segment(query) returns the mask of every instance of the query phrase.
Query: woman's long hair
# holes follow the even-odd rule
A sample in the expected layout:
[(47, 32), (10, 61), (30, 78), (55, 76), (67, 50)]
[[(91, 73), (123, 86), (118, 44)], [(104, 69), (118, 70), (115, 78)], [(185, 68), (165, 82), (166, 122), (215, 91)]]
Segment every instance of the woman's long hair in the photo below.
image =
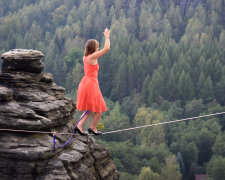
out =
[(97, 49), (99, 45), (98, 41), (94, 39), (90, 39), (86, 42), (85, 46), (85, 50), (84, 55), (87, 56), (95, 52)]

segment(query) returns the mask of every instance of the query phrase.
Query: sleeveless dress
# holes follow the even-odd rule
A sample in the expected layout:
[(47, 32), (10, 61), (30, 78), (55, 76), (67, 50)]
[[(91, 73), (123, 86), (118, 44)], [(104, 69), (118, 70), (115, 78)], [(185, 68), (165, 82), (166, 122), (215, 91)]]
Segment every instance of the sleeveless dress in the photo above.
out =
[(99, 64), (93, 65), (88, 64), (86, 55), (83, 59), (84, 68), (84, 72), (85, 74), (80, 83), (78, 87), (77, 98), (76, 102), (76, 106), (79, 111), (87, 110), (91, 110), (93, 112), (102, 112), (107, 111), (107, 107), (105, 103), (101, 92), (99, 87), (99, 83), (97, 78), (98, 76)]

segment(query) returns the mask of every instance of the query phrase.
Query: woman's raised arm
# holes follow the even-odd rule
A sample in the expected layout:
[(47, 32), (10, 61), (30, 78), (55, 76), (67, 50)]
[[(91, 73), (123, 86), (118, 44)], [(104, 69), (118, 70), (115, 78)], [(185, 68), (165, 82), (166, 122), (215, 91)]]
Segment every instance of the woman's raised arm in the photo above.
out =
[(100, 50), (95, 52), (92, 54), (88, 56), (89, 61), (90, 60), (93, 59), (93, 60), (97, 59), (105, 54), (110, 48), (110, 40), (109, 38), (110, 34), (110, 30), (108, 30), (107, 27), (103, 33), (105, 37), (105, 43), (103, 49)]

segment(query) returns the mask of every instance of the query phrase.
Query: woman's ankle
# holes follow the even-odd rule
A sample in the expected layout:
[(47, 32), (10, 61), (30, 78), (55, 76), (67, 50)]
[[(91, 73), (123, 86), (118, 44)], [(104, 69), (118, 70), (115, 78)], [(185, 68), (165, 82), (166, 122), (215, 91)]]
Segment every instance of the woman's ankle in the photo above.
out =
[(83, 132), (82, 128), (83, 127), (78, 124), (77, 127), (79, 130)]
[(93, 126), (90, 126), (90, 129), (94, 130), (92, 131), (97, 131), (97, 128)]

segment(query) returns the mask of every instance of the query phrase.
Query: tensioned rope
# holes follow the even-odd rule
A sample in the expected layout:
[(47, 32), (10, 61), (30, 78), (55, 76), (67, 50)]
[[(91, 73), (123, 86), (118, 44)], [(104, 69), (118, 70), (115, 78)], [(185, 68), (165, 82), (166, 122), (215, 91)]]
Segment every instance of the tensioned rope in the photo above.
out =
[[(0, 129), (0, 131), (3, 130), (3, 131), (18, 132), (32, 133), (45, 134), (52, 134), (53, 136), (53, 149), (52, 151), (53, 155), (55, 152), (55, 148), (58, 147), (60, 148), (68, 144), (72, 138), (73, 136), (74, 134), (75, 136), (75, 131), (74, 129), (72, 133), (57, 133), (63, 135), (67, 134), (70, 135), (71, 135), (69, 139), (63, 144), (62, 145), (58, 145), (56, 142), (56, 132), (51, 132), (35, 131), (20, 130), (8, 129)], [(76, 127), (77, 125), (85, 115), (90, 113), (89, 109), (88, 111), (85, 111), (76, 124)]]
[(198, 116), (194, 117), (188, 118), (177, 120), (165, 122), (158, 123), (147, 125), (141, 126), (130, 128), (118, 130), (101, 133), (104, 134), (110, 134), (114, 133), (127, 131), (132, 130), (143, 128), (154, 126), (160, 125), (169, 124), (177, 122), (186, 121), (195, 119), (209, 117), (218, 115), (225, 114), (225, 112), (221, 112), (217, 113), (205, 115)]
[[(220, 112), (216, 113), (204, 115), (188, 118), (187, 118), (171, 121), (157, 123), (141, 126), (134, 127), (125, 129), (116, 130), (102, 133), (102, 135), (115, 133), (138, 129), (143, 128), (155, 126), (167, 124), (171, 124), (172, 123), (185, 121), (197, 119), (202, 118), (215, 116), (225, 114), (225, 112)], [(65, 144), (61, 145), (57, 145), (56, 143), (56, 132), (52, 132), (36, 131), (23, 130), (7, 129), (0, 129), (0, 131), (17, 132), (29, 133), (44, 134), (52, 134), (53, 136), (53, 148), (52, 152), (55, 153), (55, 146), (60, 147), (62, 147), (69, 143), (69, 141), (73, 138), (71, 137), (77, 134), (74, 134), (74, 129), (72, 133), (57, 133), (57, 134), (64, 135), (71, 135), (71, 136), (67, 142)], [(77, 125), (78, 123), (85, 115), (89, 113), (89, 111), (86, 111), (81, 117), (79, 121), (78, 120)]]

